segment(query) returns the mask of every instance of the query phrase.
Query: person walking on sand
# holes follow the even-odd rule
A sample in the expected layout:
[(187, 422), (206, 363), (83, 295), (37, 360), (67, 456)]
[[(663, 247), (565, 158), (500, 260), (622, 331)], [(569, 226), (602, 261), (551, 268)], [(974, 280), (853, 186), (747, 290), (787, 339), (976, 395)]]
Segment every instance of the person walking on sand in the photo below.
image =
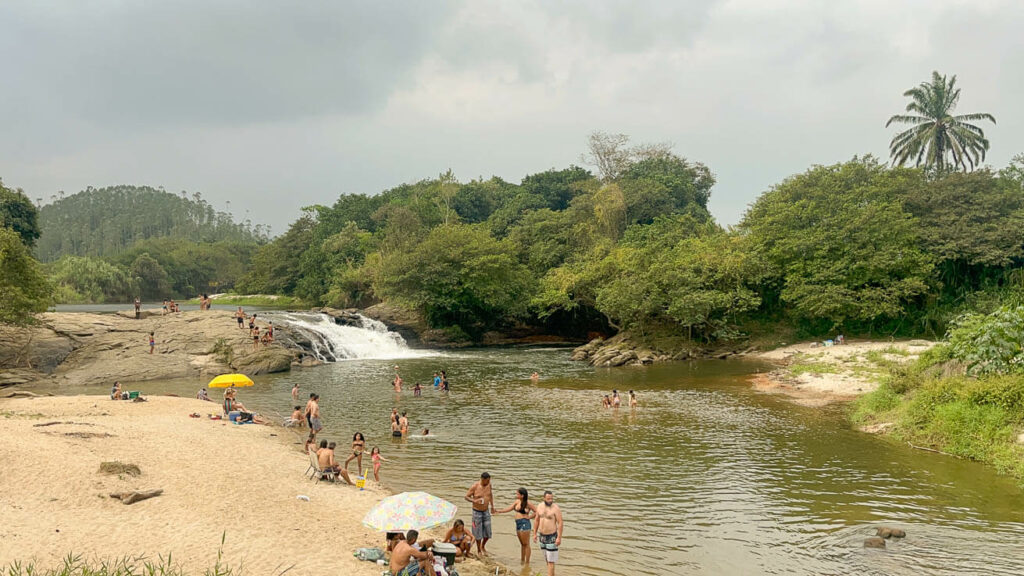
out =
[(516, 493), (515, 500), (509, 507), (494, 512), (498, 514), (512, 511), (515, 512), (515, 522), (516, 534), (521, 546), (521, 564), (528, 565), (531, 559), (530, 534), (532, 529), (531, 521), (536, 515), (536, 506), (529, 502), (527, 488), (519, 488)]
[(295, 383), (291, 391), (291, 395), (293, 399), (294, 400), (298, 400), (299, 390), (299, 383)]
[(246, 315), (242, 307), (240, 305), (234, 315), (237, 321), (238, 328), (244, 330), (244, 322)]
[(365, 448), (365, 439), (361, 432), (356, 432), (353, 437), (351, 447), (351, 454), (344, 463), (344, 468), (348, 470), (348, 465), (353, 459), (357, 459), (357, 474), (362, 470), (362, 454)]
[(374, 479), (376, 482), (380, 482), (379, 471), (381, 467), (381, 462), (387, 462), (388, 460), (383, 457), (380, 453), (379, 447), (374, 446), (371, 451), (371, 457), (373, 469)]
[(141, 313), (141, 302), (139, 297), (135, 297), (134, 301), (135, 319), (140, 319)]
[(155, 346), (155, 333), (151, 331), (149, 335), (149, 353), (151, 356), (154, 352)]
[(545, 490), (543, 502), (536, 509), (537, 520), (533, 538), (535, 542), (539, 541), (540, 547), (544, 552), (548, 570), (548, 576), (555, 576), (555, 565), (558, 559), (558, 549), (561, 543), (564, 526), (562, 512), (557, 504), (553, 500), (553, 493)]
[(487, 555), (486, 544), (492, 535), (491, 514), (495, 510), (489, 472), (482, 472), (479, 481), (473, 484), (465, 495), (465, 500), (472, 502), (472, 534), (476, 540), (478, 555)]

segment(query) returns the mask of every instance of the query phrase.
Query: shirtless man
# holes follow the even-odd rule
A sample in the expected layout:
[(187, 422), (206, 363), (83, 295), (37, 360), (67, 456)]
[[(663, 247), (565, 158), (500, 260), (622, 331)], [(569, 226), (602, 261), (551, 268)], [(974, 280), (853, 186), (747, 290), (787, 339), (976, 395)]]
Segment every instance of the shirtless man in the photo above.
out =
[(299, 383), (295, 383), (291, 391), (291, 395), (293, 399), (294, 400), (298, 400), (299, 388)]
[(238, 328), (244, 330), (244, 321), (246, 317), (245, 313), (242, 307), (240, 305), (235, 313), (235, 317), (237, 321)]
[(479, 481), (473, 484), (464, 499), (472, 503), (473, 512), (472, 533), (475, 538), (479, 555), (487, 554), (486, 543), (492, 537), (491, 514), (495, 511), (489, 473), (483, 471)]
[(347, 483), (352, 484), (347, 470), (342, 469), (335, 458), (336, 442), (330, 442), (326, 449), (318, 450), (318, 460), (321, 470), (329, 471), (344, 478)]
[(308, 449), (308, 446), (314, 442), (316, 435), (322, 428), (318, 403), (319, 397), (316, 393), (311, 393), (305, 409), (305, 415), (310, 426), (310, 433), (305, 445), (304, 449)]
[(564, 526), (562, 514), (559, 506), (553, 502), (553, 492), (545, 491), (542, 503), (537, 506), (537, 521), (533, 539), (536, 543), (539, 537), (540, 547), (545, 553), (548, 576), (555, 576), (555, 564), (558, 559), (558, 549), (560, 545)]
[(416, 576), (421, 573), (428, 574), (434, 573), (432, 567), (434, 558), (432, 553), (425, 545), (421, 551), (414, 547), (419, 534), (417, 530), (408, 530), (404, 540), (398, 540), (394, 545), (390, 562), (390, 572), (396, 576)]

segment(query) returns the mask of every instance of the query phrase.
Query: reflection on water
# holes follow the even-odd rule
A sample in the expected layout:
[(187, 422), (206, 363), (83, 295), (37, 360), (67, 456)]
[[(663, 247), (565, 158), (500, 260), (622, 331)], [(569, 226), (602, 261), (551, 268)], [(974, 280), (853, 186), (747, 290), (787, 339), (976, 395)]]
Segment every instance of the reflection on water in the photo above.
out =
[[(750, 391), (742, 376), (760, 367), (736, 361), (713, 361), (606, 370), (568, 362), (565, 350), (491, 350), (453, 353), (440, 357), (399, 361), (407, 387), (400, 397), (390, 390), (393, 361), (354, 361), (258, 379), (256, 387), (243, 392), (244, 401), (287, 413), (292, 383), (321, 394), (326, 436), (346, 446), (354, 431), (359, 430), (390, 459), (381, 472), (384, 483), (396, 490), (425, 489), (456, 502), (466, 520), (469, 507), (461, 497), (483, 470), (491, 472), (499, 508), (511, 503), (515, 489), (524, 485), (538, 501), (544, 489), (553, 490), (566, 516), (560, 575), (772, 574), (1023, 574), (1024, 570), (1024, 498), (1014, 482), (978, 465), (917, 451), (849, 430), (839, 410), (807, 409)], [(511, 515), (494, 519), (495, 539), (489, 546), (499, 559), (512, 565), (519, 557)], [(428, 427), (436, 437), (393, 442), (387, 418), (392, 406), (408, 411), (413, 431)], [(883, 523), (904, 527), (909, 536), (883, 550), (863, 549), (861, 541)], [(600, 394), (636, 389), (641, 404), (638, 410), (601, 408)], [(435, 392), (429, 382), (432, 372), (447, 369), (453, 392), (447, 396)], [(195, 383), (163, 385), (179, 392), (194, 393)], [(411, 390), (415, 380), (424, 384), (423, 397), (414, 398)], [(543, 570), (540, 554), (534, 554), (533, 571)], [(527, 379), (535, 369), (543, 376), (537, 385)]]

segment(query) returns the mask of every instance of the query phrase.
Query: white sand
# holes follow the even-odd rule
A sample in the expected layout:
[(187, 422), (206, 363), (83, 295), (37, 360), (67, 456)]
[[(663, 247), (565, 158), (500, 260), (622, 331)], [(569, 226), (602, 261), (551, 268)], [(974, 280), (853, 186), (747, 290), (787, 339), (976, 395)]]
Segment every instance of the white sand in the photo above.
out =
[[(222, 534), (226, 533), (223, 560), (252, 574), (278, 574), (290, 567), (288, 574), (381, 574), (382, 567), (352, 557), (357, 547), (383, 546), (383, 535), (362, 527), (361, 518), (386, 492), (380, 487), (357, 488), (310, 480), (302, 474), (309, 464), (294, 433), (283, 428), (254, 425), (240, 426), (205, 418), (207, 413), (219, 411), (218, 404), (171, 397), (150, 397), (147, 403), (132, 403), (91, 396), (0, 399), (0, 566), (15, 560), (35, 561), (42, 566), (55, 566), (68, 552), (109, 559), (144, 554), (150, 558), (169, 553), (191, 573), (200, 573), (214, 564)], [(162, 488), (165, 494), (129, 506), (109, 497), (110, 492)], [(116, 460), (140, 466), (143, 475), (137, 477), (100, 474), (100, 462)], [(462, 573), (484, 572), (481, 564), (471, 561), (459, 567)], [(111, 436), (83, 438), (65, 435), (78, 432)], [(42, 428), (34, 425), (54, 421), (63, 423)], [(190, 412), (202, 413), (202, 419), (188, 418)], [(309, 503), (296, 499), (299, 494), (310, 496)]]
[[(789, 395), (798, 403), (811, 406), (819, 406), (839, 401), (845, 401), (876, 389), (881, 367), (868, 358), (869, 353), (878, 352), (885, 361), (902, 363), (914, 360), (935, 343), (922, 340), (904, 341), (849, 341), (842, 345), (825, 347), (818, 343), (802, 343), (752, 355), (758, 358), (780, 365), (781, 369), (765, 374), (754, 375), (752, 382), (758, 390)], [(810, 371), (797, 374), (788, 369), (795, 363), (818, 365), (824, 368), (821, 373)]]

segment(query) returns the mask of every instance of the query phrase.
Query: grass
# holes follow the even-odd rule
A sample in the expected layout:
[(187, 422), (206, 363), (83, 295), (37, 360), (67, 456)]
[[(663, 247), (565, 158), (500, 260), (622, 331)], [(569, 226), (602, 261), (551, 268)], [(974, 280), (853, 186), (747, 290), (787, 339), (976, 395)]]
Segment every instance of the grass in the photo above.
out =
[(993, 376), (975, 379), (961, 374), (949, 374), (941, 352), (904, 366), (896, 365), (889, 367), (878, 389), (859, 398), (852, 406), (850, 419), (860, 426), (886, 422), (894, 423), (886, 433), (895, 439), (990, 465), (1002, 473), (1012, 475), (1024, 485), (1024, 446), (1017, 443), (1017, 436), (1024, 428), (1024, 375)]
[[(5, 566), (0, 565), (0, 576), (186, 576), (191, 573), (184, 570), (179, 563), (174, 562), (170, 553), (165, 557), (160, 555), (154, 560), (147, 559), (144, 555), (130, 556), (114, 559), (100, 559), (88, 560), (83, 555), (68, 553), (58, 566), (47, 567), (16, 561), (10, 563)], [(223, 533), (214, 564), (203, 571), (203, 576), (234, 576), (243, 574), (243, 564), (234, 567), (223, 561), (223, 548), (227, 533)], [(288, 567), (276, 572), (276, 576), (280, 576), (291, 569)]]
[(806, 374), (820, 375), (821, 374), (834, 374), (839, 373), (839, 367), (834, 364), (822, 362), (796, 362), (788, 366), (788, 371), (795, 376)]

